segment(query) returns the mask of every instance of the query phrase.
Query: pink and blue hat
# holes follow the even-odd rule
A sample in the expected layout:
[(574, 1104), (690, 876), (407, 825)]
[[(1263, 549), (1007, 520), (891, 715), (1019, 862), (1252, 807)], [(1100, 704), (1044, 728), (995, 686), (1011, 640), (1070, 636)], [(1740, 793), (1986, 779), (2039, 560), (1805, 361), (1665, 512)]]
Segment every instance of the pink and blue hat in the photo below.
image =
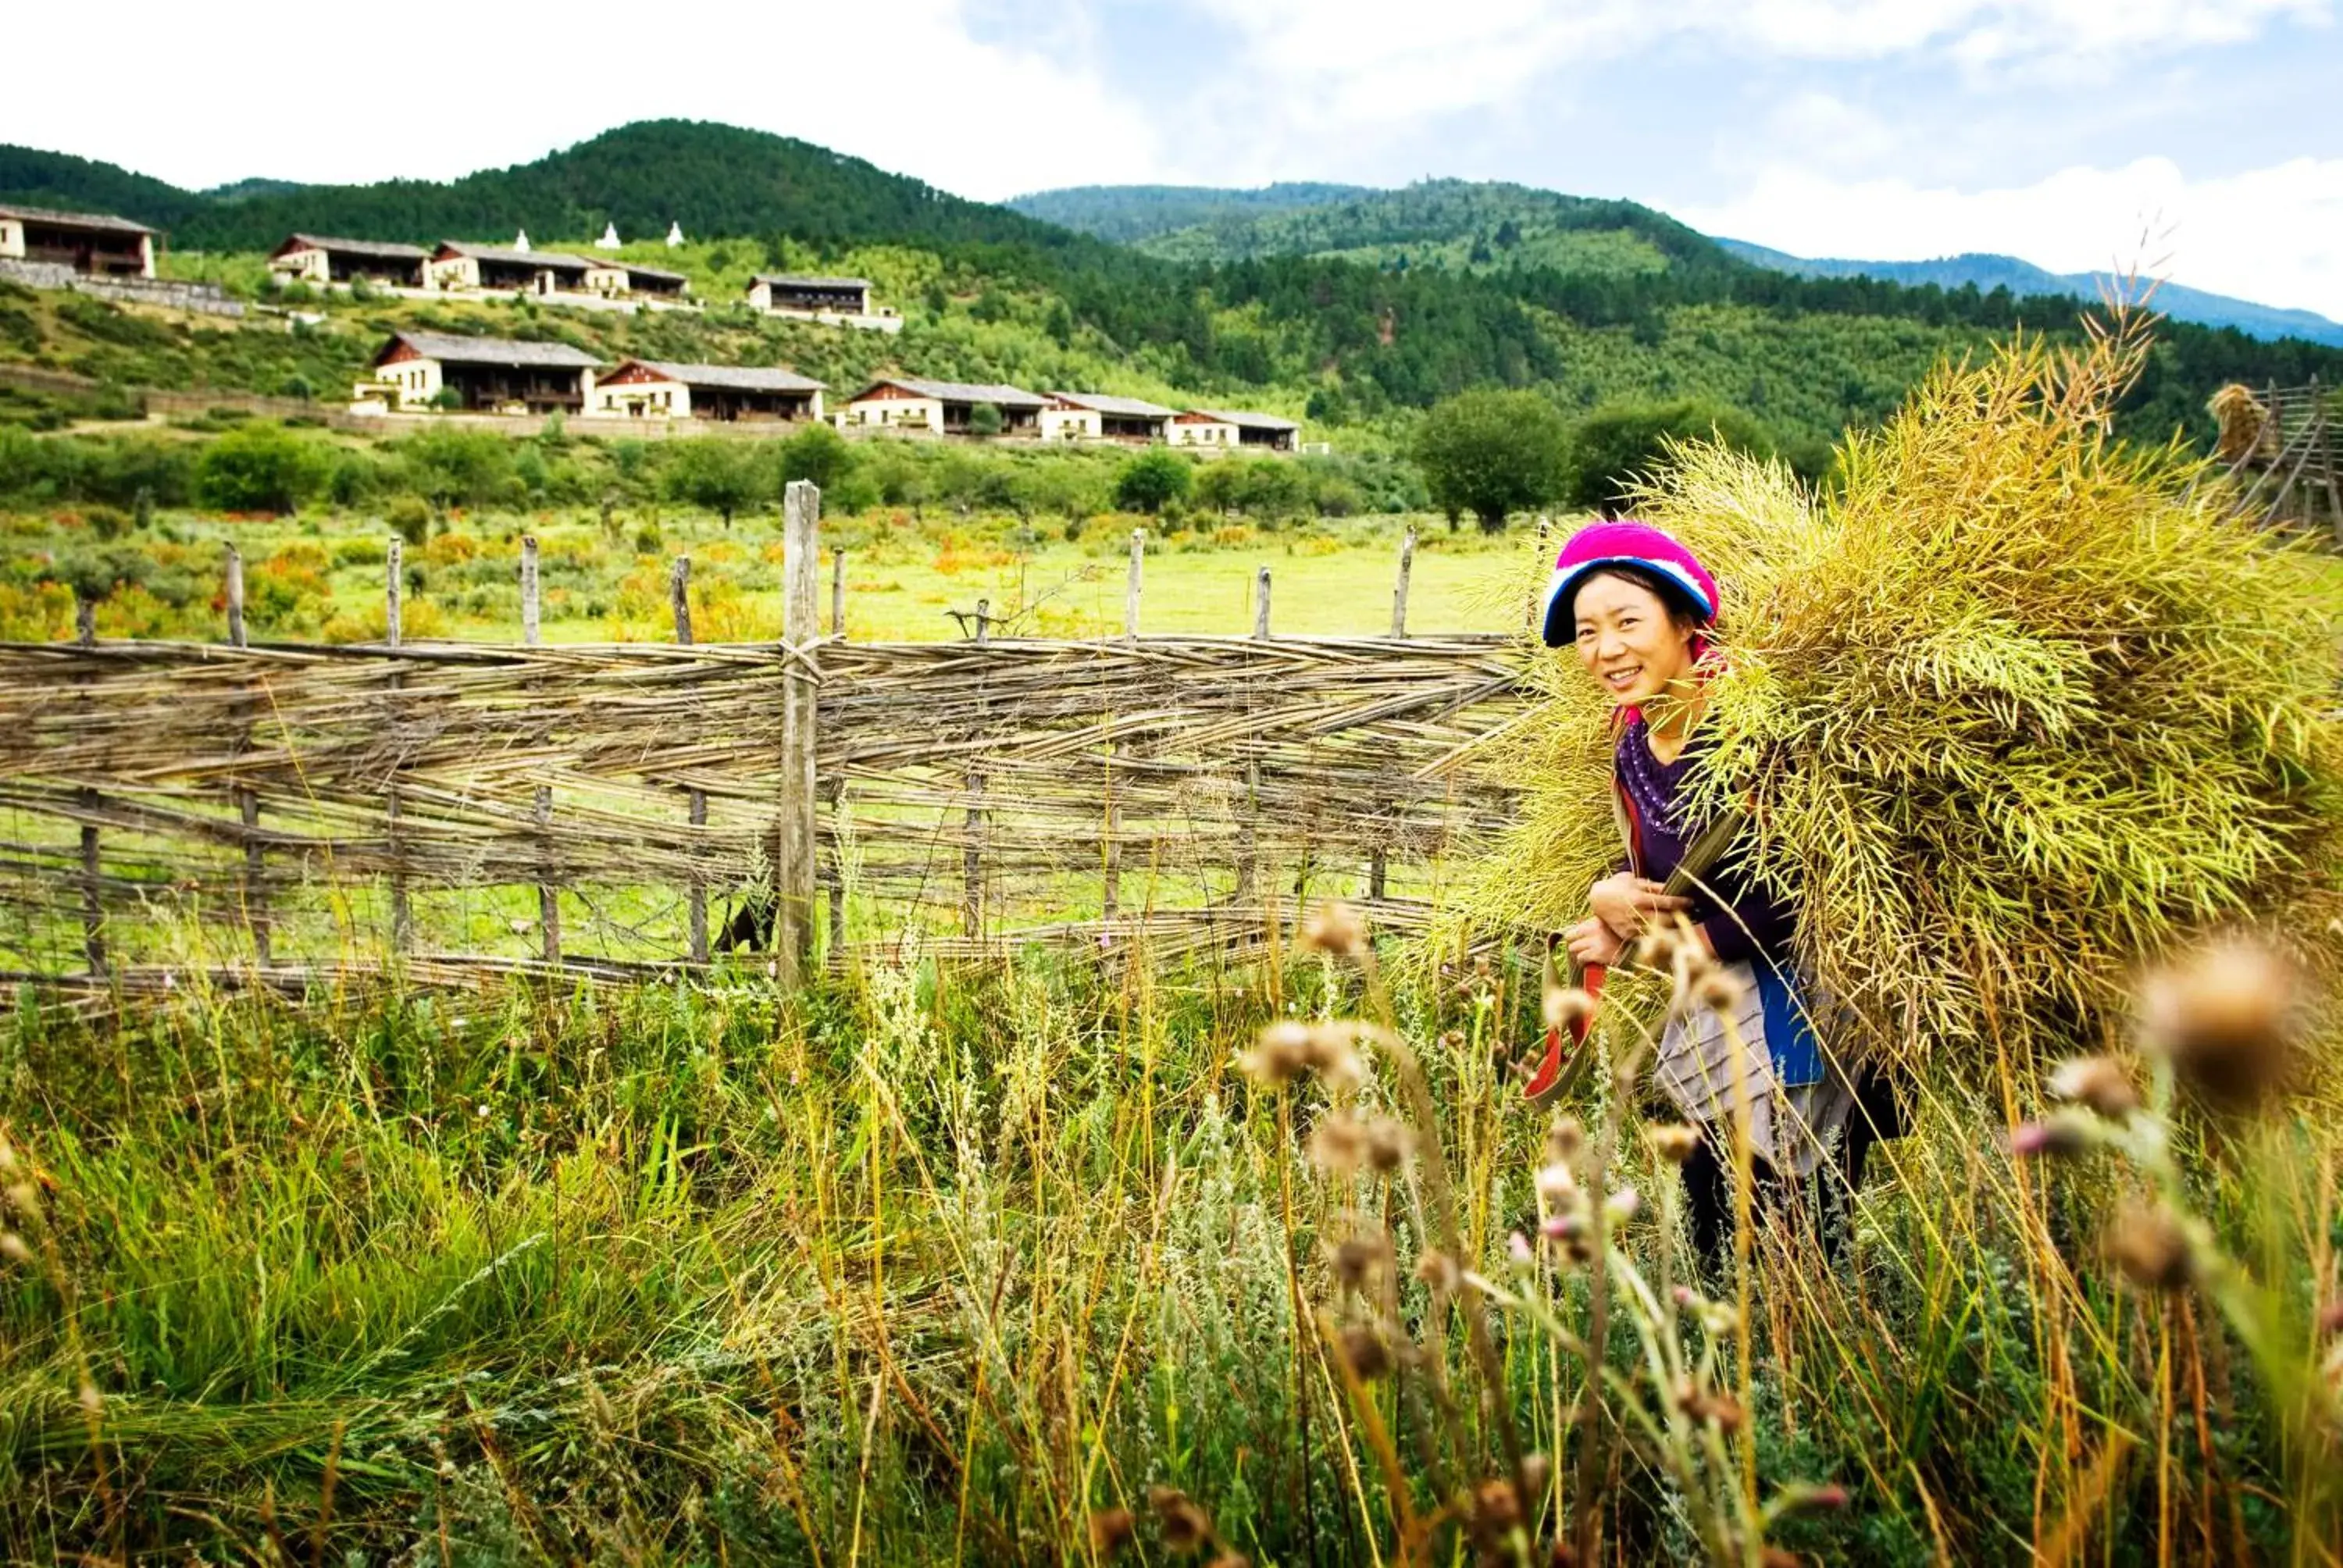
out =
[(1564, 545), (1544, 599), (1542, 638), (1548, 647), (1562, 647), (1575, 641), (1574, 598), (1584, 581), (1606, 568), (1624, 566), (1642, 568), (1675, 593), (1703, 628), (1715, 623), (1721, 602), (1714, 578), (1692, 552), (1660, 528), (1632, 520), (1592, 524), (1580, 529)]

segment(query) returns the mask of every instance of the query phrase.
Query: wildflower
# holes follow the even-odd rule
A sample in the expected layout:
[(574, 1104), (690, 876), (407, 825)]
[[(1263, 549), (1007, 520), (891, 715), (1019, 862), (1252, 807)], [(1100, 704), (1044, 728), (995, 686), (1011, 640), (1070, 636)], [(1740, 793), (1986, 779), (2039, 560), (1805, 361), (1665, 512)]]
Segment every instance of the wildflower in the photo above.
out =
[(2175, 1291), (2187, 1283), (2194, 1271), (2196, 1259), (2185, 1227), (2167, 1209), (2133, 1204), (2126, 1206), (2107, 1231), (2104, 1242), (2107, 1253), (2127, 1277), (2146, 1290)]
[(1387, 1374), (1392, 1365), (1392, 1357), (1387, 1346), (1373, 1328), (1354, 1325), (1343, 1331), (1341, 1337), (1342, 1354), (1353, 1374), (1362, 1382), (1372, 1382)]
[(2281, 1083), (2301, 1020), (2302, 976), (2293, 964), (2265, 946), (2239, 939), (2220, 942), (2148, 977), (2140, 992), (2139, 1022), (2146, 1043), (2167, 1055), (2178, 1076), (2216, 1104), (2228, 1110), (2248, 1110)]
[(1130, 1543), (1135, 1534), (1135, 1519), (1130, 1509), (1115, 1508), (1092, 1512), (1089, 1516), (1088, 1530), (1093, 1553), (1100, 1558), (1111, 1558)]
[(1738, 979), (1722, 968), (1712, 966), (1702, 971), (1690, 984), (1690, 994), (1696, 1003), (1721, 1016), (1729, 1018), (1735, 1015), (1744, 1001), (1745, 989)]
[(1358, 957), (1366, 948), (1366, 925), (1362, 914), (1347, 903), (1336, 900), (1317, 905), (1304, 920), (1301, 940), (1305, 947), (1341, 957)]
[(1574, 1030), (1592, 1017), (1595, 1009), (1595, 1000), (1590, 993), (1580, 988), (1551, 987), (1543, 992), (1542, 1015), (1546, 1028)]
[(1426, 1251), (1420, 1259), (1415, 1271), (1416, 1277), (1443, 1293), (1453, 1292), (1461, 1287), (1462, 1271), (1454, 1260), (1437, 1251)]
[(1150, 1489), (1149, 1501), (1156, 1514), (1164, 1548), (1172, 1552), (1194, 1552), (1212, 1543), (1216, 1534), (1207, 1513), (1185, 1494), (1175, 1488), (1158, 1486)]
[(1516, 1267), (1528, 1268), (1534, 1261), (1534, 1251), (1529, 1241), (1519, 1231), (1511, 1233), (1508, 1239), (1508, 1255)]
[(1623, 1227), (1634, 1218), (1640, 1209), (1640, 1196), (1632, 1186), (1623, 1186), (1611, 1193), (1604, 1202), (1604, 1213), (1607, 1221), (1614, 1227)]
[(1697, 1150), (1700, 1142), (1700, 1134), (1694, 1128), (1682, 1124), (1667, 1124), (1649, 1129), (1648, 1135), (1655, 1153), (1666, 1163), (1679, 1166), (1687, 1161)]
[(2117, 1121), (2137, 1108), (2140, 1101), (2127, 1072), (2118, 1063), (2107, 1057), (2072, 1059), (2060, 1064), (2049, 1081), (2049, 1092), (2057, 1099), (2081, 1104), (2102, 1117)]
[(2096, 1131), (2087, 1120), (2069, 1112), (2060, 1112), (2043, 1121), (2022, 1124), (2011, 1132), (2010, 1144), (2012, 1153), (2021, 1157), (2061, 1157), (2081, 1153), (2096, 1142)]

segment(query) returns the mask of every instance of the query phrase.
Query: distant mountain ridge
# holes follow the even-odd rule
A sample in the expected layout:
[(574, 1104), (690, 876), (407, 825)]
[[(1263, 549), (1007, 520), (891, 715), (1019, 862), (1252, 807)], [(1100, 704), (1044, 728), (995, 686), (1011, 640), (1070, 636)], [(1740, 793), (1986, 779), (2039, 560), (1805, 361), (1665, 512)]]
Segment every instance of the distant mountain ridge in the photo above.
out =
[[(1983, 291), (2003, 286), (2020, 297), (2071, 294), (2089, 300), (2123, 283), (2112, 274), (2055, 274), (2012, 256), (1974, 252), (1921, 261), (1881, 261), (1805, 258), (1744, 241), (1720, 238), (1717, 243), (1731, 254), (1756, 265), (1808, 277), (1867, 276), (1911, 285), (1933, 284), (1948, 288), (1972, 284)], [(2311, 311), (2276, 307), (2167, 282), (2155, 289), (2154, 307), (2177, 319), (2217, 327), (2232, 327), (2254, 337), (2268, 339), (2288, 336), (2343, 347), (2343, 325)]]
[[(1640, 203), (1578, 197), (1509, 183), (1434, 180), (1396, 189), (1291, 184), (1250, 190), (1153, 186), (1094, 186), (1034, 193), (1009, 204), (1033, 216), (1176, 260), (1238, 260), (1266, 255), (1302, 255), (1484, 272), (1540, 264), (1579, 272), (1654, 272), (1666, 267), (1751, 266), (1808, 278), (1869, 278), (1916, 287), (2006, 289), (2014, 297), (2099, 299), (2105, 275), (2053, 273), (2015, 256), (1978, 253), (1914, 262), (1805, 258), (1742, 241), (1706, 236)], [(2176, 320), (2237, 330), (2265, 342), (2288, 337), (2343, 347), (2343, 325), (2309, 311), (2278, 307), (2168, 283), (2157, 290), (2155, 307)], [(1313, 202), (1306, 193), (1334, 193)]]

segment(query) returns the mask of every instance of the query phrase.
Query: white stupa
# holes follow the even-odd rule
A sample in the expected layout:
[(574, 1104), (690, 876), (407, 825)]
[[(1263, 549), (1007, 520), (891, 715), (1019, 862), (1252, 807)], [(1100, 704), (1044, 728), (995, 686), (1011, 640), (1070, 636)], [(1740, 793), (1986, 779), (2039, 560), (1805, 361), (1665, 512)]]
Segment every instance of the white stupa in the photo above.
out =
[(672, 223), (665, 242), (669, 247), (676, 247), (684, 245), (686, 240), (679, 220)]
[(617, 251), (622, 246), (614, 221), (607, 224), (604, 233), (595, 243), (595, 247), (608, 251)]
[(515, 251), (525, 253), (531, 250), (531, 245), (525, 229), (518, 229), (512, 247)]

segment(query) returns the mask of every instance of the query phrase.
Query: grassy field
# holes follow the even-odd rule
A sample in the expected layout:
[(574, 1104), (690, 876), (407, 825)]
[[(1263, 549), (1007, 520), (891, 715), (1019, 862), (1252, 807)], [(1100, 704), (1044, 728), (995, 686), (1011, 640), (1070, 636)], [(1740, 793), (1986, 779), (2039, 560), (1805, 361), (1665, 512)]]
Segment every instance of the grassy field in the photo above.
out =
[[(2125, 1288), (2091, 1243), (2123, 1169), (2112, 1154), (2037, 1169), (1977, 1134), (2038, 1096), (2016, 1076), (1923, 1094), (1911, 1136), (1885, 1147), (1844, 1257), (1771, 1226), (1742, 1275), (1703, 1280), (1681, 1249), (1673, 1175), (1636, 1131), (1635, 1101), (1586, 1090), (1579, 1180), (1644, 1194), (1613, 1202), (1606, 1351), (1617, 1429), (1576, 1426), (1594, 1276), (1559, 1250), (1517, 1263), (1510, 1238), (1572, 1208), (1500, 1064), (1534, 1034), (1531, 970), (1405, 963), (1391, 994), (1346, 960), (1294, 952), (1257, 970), (1103, 970), (1047, 964), (874, 971), (789, 999), (746, 973), (689, 990), (312, 996), (297, 1006), (193, 993), (158, 1012), (74, 1019), (22, 1006), (1, 1037), (18, 1260), (0, 1280), (0, 1551), (10, 1560), (878, 1563), (1101, 1563), (1131, 1509), (1143, 1562), (1175, 1560), (1191, 1498), (1226, 1550), (1264, 1564), (1417, 1561), (1547, 1562), (1544, 1542), (1597, 1521), (1608, 1561), (1793, 1562), (2247, 1561), (2333, 1562), (2333, 1488), (2308, 1409), (2272, 1389), (2207, 1300)], [(2333, 1121), (2180, 1137), (2187, 1191), (2289, 1303), (2332, 1290)], [(1366, 1014), (1415, 1044), (1435, 1115), (1395, 1178), (1335, 1157), (1325, 1083), (1274, 1091), (1234, 1064), (1261, 1023)], [(1485, 1342), (1410, 1269), (1443, 1246), (1494, 1292)], [(1413, 1078), (1397, 1046), (1371, 1046), (1358, 1115), (1409, 1118)], [(1541, 1461), (1508, 1461), (1505, 1423)], [(1363, 1332), (1400, 1359), (1378, 1373)]]
[[(1272, 629), (1289, 634), (1379, 635), (1388, 630), (1402, 534), (1417, 529), (1408, 623), (1417, 632), (1503, 629), (1510, 618), (1494, 600), (1511, 546), (1422, 517), (1326, 520), (1274, 528), (1238, 520), (1106, 515), (1079, 522), (882, 508), (823, 523), (822, 605), (827, 618), (836, 551), (845, 550), (847, 632), (866, 640), (945, 640), (963, 635), (950, 610), (972, 613), (980, 598), (1011, 621), (995, 634), (1084, 638), (1123, 629), (1131, 531), (1147, 529), (1141, 620), (1149, 632), (1250, 633), (1258, 569), (1272, 570)], [(739, 518), (728, 530), (715, 516), (673, 506), (623, 508), (608, 531), (585, 508), (451, 517), (445, 532), (407, 551), (407, 635), (489, 641), (518, 638), (518, 542), (525, 532), (538, 538), (544, 564), (544, 637), (555, 641), (665, 639), (673, 634), (666, 582), (675, 555), (692, 557), (696, 634), (704, 640), (774, 638), (779, 632), (780, 528), (772, 513)], [(219, 637), (225, 630), (216, 599), (224, 546), (233, 543), (246, 559), (254, 637), (352, 641), (382, 634), (386, 528), (377, 518), (323, 512), (277, 519), (179, 514), (126, 543), (151, 564), (146, 580), (117, 590), (97, 610), (101, 636)], [(71, 636), (70, 595), (0, 583), (0, 636), (37, 640)], [(94, 546), (76, 512), (64, 510), (0, 519), (0, 528), (28, 567)]]

